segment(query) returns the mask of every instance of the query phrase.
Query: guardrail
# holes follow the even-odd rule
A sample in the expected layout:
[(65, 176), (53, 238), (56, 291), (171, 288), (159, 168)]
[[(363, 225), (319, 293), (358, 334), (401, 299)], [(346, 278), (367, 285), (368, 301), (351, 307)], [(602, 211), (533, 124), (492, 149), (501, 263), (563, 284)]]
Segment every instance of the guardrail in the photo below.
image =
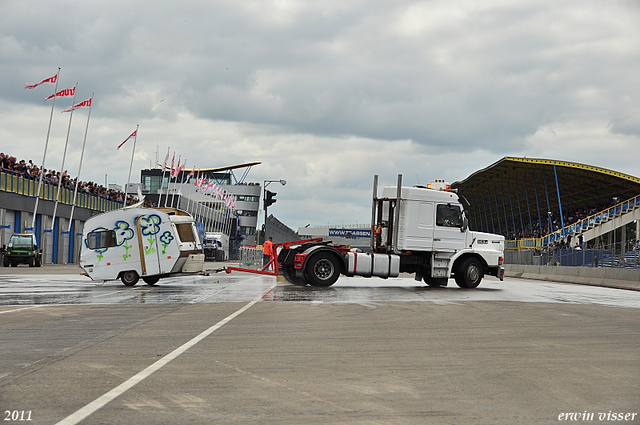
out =
[[(38, 181), (4, 171), (0, 172), (0, 191), (14, 193), (25, 196), (36, 197), (36, 193), (38, 188)], [(84, 208), (104, 212), (120, 208), (122, 203), (99, 196), (78, 191), (76, 199), (76, 207)], [(50, 183), (43, 183), (38, 197), (43, 200), (55, 201), (57, 186)], [(59, 202), (63, 204), (71, 205), (73, 201), (73, 190), (61, 187), (60, 193)]]

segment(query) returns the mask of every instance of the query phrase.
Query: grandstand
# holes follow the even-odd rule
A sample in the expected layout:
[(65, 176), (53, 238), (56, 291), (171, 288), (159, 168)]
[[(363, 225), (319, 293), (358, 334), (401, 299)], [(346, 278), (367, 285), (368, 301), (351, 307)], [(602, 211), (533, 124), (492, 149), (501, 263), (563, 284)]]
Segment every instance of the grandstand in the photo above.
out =
[[(504, 235), (507, 240), (506, 245), (507, 250), (530, 250), (554, 254), (540, 261), (563, 265), (585, 265), (589, 264), (630, 266), (638, 263), (638, 240), (640, 233), (640, 178), (607, 169), (572, 162), (544, 159), (505, 157), (488, 167), (474, 173), (465, 180), (453, 183), (452, 187), (471, 202), (470, 226), (474, 229)], [(578, 260), (569, 261), (571, 250), (579, 247), (582, 252)]]

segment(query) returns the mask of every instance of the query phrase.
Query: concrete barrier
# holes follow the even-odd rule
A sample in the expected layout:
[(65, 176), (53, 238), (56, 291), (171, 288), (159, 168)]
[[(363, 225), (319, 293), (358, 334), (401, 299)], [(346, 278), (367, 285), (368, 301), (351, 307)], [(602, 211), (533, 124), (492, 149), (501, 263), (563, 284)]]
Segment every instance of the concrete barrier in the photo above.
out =
[(640, 291), (640, 269), (606, 268), (580, 267), (544, 266), (534, 265), (507, 265), (505, 267), (505, 276), (518, 278), (539, 280), (609, 287), (623, 289), (636, 290)]

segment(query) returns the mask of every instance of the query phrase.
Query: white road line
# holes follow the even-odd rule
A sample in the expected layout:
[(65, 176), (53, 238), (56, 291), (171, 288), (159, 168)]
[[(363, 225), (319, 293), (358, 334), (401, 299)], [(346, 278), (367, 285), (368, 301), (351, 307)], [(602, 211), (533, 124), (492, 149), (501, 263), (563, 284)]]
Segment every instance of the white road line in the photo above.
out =
[(259, 301), (277, 285), (275, 284), (266, 290), (257, 298), (224, 319), (220, 321), (178, 348), (121, 384), (67, 417), (57, 423), (56, 425), (75, 425), (139, 383), (152, 374), (160, 369), (217, 330), (250, 308)]
[(1, 311), (0, 314), (10, 313), (19, 311), (24, 310), (36, 308), (42, 307), (40, 306), (30, 306), (28, 307), (20, 308), (11, 310)]

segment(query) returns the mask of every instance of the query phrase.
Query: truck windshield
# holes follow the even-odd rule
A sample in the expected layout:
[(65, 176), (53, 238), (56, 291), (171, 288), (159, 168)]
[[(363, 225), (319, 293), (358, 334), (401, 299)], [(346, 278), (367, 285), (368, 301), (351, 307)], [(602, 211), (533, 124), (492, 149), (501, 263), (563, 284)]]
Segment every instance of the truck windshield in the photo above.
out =
[(442, 204), (437, 205), (436, 218), (436, 226), (453, 227), (462, 227), (462, 216), (460, 207), (456, 205)]

